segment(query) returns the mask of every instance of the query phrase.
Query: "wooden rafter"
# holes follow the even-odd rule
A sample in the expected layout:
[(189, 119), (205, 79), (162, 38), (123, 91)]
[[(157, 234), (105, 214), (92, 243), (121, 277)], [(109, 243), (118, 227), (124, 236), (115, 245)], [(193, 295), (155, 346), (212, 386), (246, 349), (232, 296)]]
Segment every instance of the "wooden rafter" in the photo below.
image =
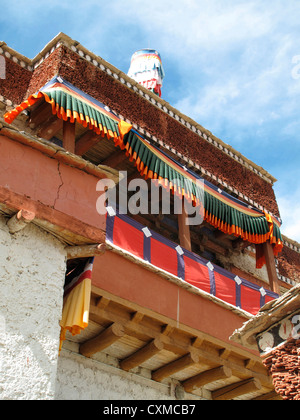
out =
[(128, 371), (132, 369), (137, 366), (139, 366), (143, 363), (151, 358), (164, 349), (164, 345), (163, 343), (160, 339), (156, 338), (149, 343), (145, 346), (127, 358), (123, 360), (120, 362), (120, 366), (123, 370)]
[(224, 233), (221, 231), (217, 229), (213, 232), (213, 234), (215, 239), (222, 241), (223, 240), (227, 240), (229, 236), (228, 234)]
[(227, 379), (231, 377), (232, 376), (232, 372), (230, 368), (225, 366), (220, 366), (220, 367), (209, 370), (201, 373), (183, 382), (183, 385), (186, 392), (192, 392), (195, 388), (199, 388), (212, 382), (214, 382), (223, 379)]
[(74, 246), (69, 246), (65, 248), (67, 255), (67, 259), (85, 258), (92, 257), (98, 255), (102, 255), (106, 252), (107, 246), (107, 245), (103, 243), (101, 244), (90, 245)]
[(35, 107), (31, 112), (30, 117), (30, 118), (28, 123), (31, 127), (32, 125), (36, 127), (38, 126), (49, 119), (52, 115), (52, 109), (50, 104), (44, 101), (40, 105)]
[(158, 382), (160, 382), (164, 379), (176, 373), (195, 365), (195, 364), (199, 363), (199, 357), (195, 352), (191, 352), (186, 355), (158, 369), (152, 373), (152, 379)]
[(90, 309), (90, 319), (95, 322), (101, 323), (109, 321), (122, 324), (126, 335), (145, 340), (147, 336), (152, 341), (158, 337), (163, 344), (164, 349), (178, 355), (180, 359), (192, 351), (201, 361), (213, 369), (217, 366), (226, 366), (232, 371), (232, 375), (239, 377), (244, 380), (250, 377), (255, 377), (266, 387), (272, 389), (272, 381), (270, 377), (260, 369), (247, 369), (245, 366), (245, 361), (239, 363), (233, 359), (225, 360), (220, 354), (219, 350), (212, 351), (201, 345), (201, 338), (199, 346), (195, 347), (191, 340), (187, 340), (176, 333), (176, 336), (171, 333), (170, 335), (160, 334), (161, 330), (158, 326), (152, 325), (147, 320), (142, 318), (139, 323), (132, 321), (132, 312), (128, 313), (120, 311), (120, 307), (117, 312), (109, 306), (101, 309), (96, 306), (96, 300), (92, 297)]
[[(203, 392), (214, 400), (230, 400), (238, 398), (253, 399), (253, 392), (255, 399), (278, 399), (273, 387), (272, 379), (262, 364), (259, 357), (237, 348), (228, 343), (223, 347), (219, 344), (207, 341), (209, 338), (199, 332), (198, 336), (194, 336), (189, 332), (185, 332), (174, 322), (166, 322), (157, 315), (153, 318), (150, 312), (129, 302), (127, 306), (123, 300), (106, 292), (99, 293), (100, 289), (92, 286), (92, 293), (90, 305), (90, 321), (105, 328), (99, 335), (79, 343), (79, 352), (86, 357), (91, 357), (95, 354), (103, 351), (109, 355), (111, 351), (116, 357), (116, 352), (120, 351), (119, 367), (127, 372), (147, 362), (147, 368), (153, 364), (156, 368), (152, 370), (151, 377), (153, 381), (162, 382), (166, 379), (181, 376), (180, 386), (188, 393), (197, 394)], [(124, 358), (124, 352), (130, 342), (133, 349), (130, 354)], [(175, 360), (169, 353), (176, 355)], [(109, 349), (114, 343), (114, 349)], [(156, 366), (159, 361), (160, 367)]]
[(105, 349), (110, 346), (124, 336), (125, 333), (122, 324), (114, 323), (109, 327), (102, 332), (95, 338), (89, 340), (81, 345), (79, 350), (81, 354), (86, 357), (90, 357), (96, 353), (101, 351)]
[(53, 115), (50, 119), (40, 126), (40, 128), (38, 132), (38, 136), (47, 140), (51, 140), (63, 127), (63, 120), (59, 119), (56, 115)]
[(101, 162), (101, 165), (110, 166), (110, 167), (115, 168), (121, 163), (126, 160), (128, 160), (128, 158), (125, 153), (125, 152), (121, 150), (117, 150), (107, 158)]
[(133, 322), (140, 323), (144, 317), (144, 316), (145, 315), (140, 312), (135, 312), (134, 314), (133, 312), (131, 319)]
[(231, 400), (240, 396), (245, 395), (249, 393), (261, 390), (262, 386), (259, 380), (255, 378), (250, 379), (246, 380), (226, 386), (222, 388), (212, 392), (212, 400)]
[(219, 254), (224, 256), (227, 255), (228, 251), (228, 246), (225, 244), (217, 243), (212, 240), (209, 236), (203, 233), (199, 234), (195, 233), (196, 232), (191, 232), (191, 236), (192, 242), (193, 242), (201, 247), (206, 249), (214, 253)]
[(75, 150), (75, 154), (82, 156), (90, 149), (98, 143), (102, 138), (102, 137), (97, 134), (93, 131), (89, 130), (90, 131), (85, 132), (82, 136), (76, 143)]
[(110, 301), (111, 300), (104, 297), (101, 297), (97, 300), (96, 305), (99, 309), (103, 309), (107, 307), (109, 305)]
[(282, 400), (282, 397), (274, 391), (267, 393), (253, 399), (254, 401), (267, 400)]
[(241, 251), (251, 245), (250, 242), (245, 241), (242, 239), (237, 239), (233, 241), (232, 242), (232, 247), (234, 250)]
[(13, 216), (8, 220), (7, 225), (11, 234), (17, 233), (23, 229), (30, 223), (35, 219), (35, 213), (24, 210), (21, 210)]

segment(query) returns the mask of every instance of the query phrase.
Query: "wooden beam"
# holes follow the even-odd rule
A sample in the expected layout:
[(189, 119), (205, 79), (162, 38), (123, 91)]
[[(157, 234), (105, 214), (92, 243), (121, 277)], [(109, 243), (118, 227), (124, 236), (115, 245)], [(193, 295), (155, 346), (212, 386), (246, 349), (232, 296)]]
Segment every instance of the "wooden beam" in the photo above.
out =
[(254, 370), (255, 364), (256, 366), (256, 361), (251, 359), (249, 359), (245, 361), (244, 364), (247, 369)]
[(235, 383), (212, 392), (212, 399), (215, 400), (231, 400), (242, 395), (244, 395), (252, 392), (259, 391), (262, 387), (262, 386), (259, 380), (252, 378), (250, 380), (240, 381), (242, 382)]
[(274, 391), (267, 393), (253, 399), (253, 401), (268, 400), (282, 400), (282, 397)]
[(216, 229), (213, 233), (214, 234), (214, 238), (218, 240), (227, 239), (229, 235), (225, 233), (220, 230)]
[(199, 357), (196, 353), (192, 352), (158, 369), (152, 373), (152, 379), (158, 382), (160, 382), (164, 379), (171, 376), (171, 375), (181, 371), (195, 365), (195, 364), (199, 363), (200, 358)]
[(65, 248), (65, 249), (67, 253), (67, 259), (85, 258), (92, 257), (98, 255), (103, 255), (106, 251), (107, 247), (105, 243), (101, 243), (101, 244), (92, 245), (76, 246), (69, 246)]
[(76, 123), (71, 123), (68, 119), (67, 121), (63, 121), (63, 146), (65, 150), (69, 152), (74, 154), (75, 152), (75, 133)]
[(23, 210), (21, 210), (13, 216), (8, 220), (7, 225), (11, 234), (17, 233), (23, 229), (30, 223), (35, 219), (35, 213), (29, 211)]
[[(148, 315), (153, 311), (145, 311), (146, 316), (140, 323), (132, 322), (132, 317), (133, 311), (145, 310), (137, 305), (119, 298), (92, 285), (92, 292), (90, 308), (90, 320), (100, 324), (111, 322), (118, 322), (124, 325), (125, 333), (140, 340), (149, 341), (157, 337), (162, 341), (165, 350), (172, 352), (179, 357), (183, 357), (193, 349), (203, 362), (212, 368), (225, 365), (231, 368), (233, 375), (244, 379), (252, 377), (257, 377), (266, 388), (273, 389), (273, 382), (271, 377), (269, 376), (266, 368), (260, 366), (261, 362), (259, 355), (253, 355), (253, 358), (257, 360), (259, 366), (253, 371), (245, 368), (243, 361), (238, 361), (231, 359), (225, 363), (223, 359), (219, 356), (220, 343), (217, 339), (215, 349), (205, 347), (201, 348), (201, 337), (198, 349), (197, 340), (191, 338), (189, 333), (189, 340), (184, 335), (178, 334), (170, 336), (161, 334), (162, 326), (155, 322), (149, 322), (149, 316), (152, 318), (154, 314)], [(97, 308), (97, 296), (104, 296), (109, 297), (120, 304), (117, 310), (113, 306), (103, 309)], [(154, 316), (155, 321), (163, 320), (165, 326), (167, 320), (161, 315)], [(171, 326), (178, 328), (176, 321), (169, 320)], [(236, 352), (236, 347), (228, 343), (228, 347), (231, 347), (233, 352)], [(249, 353), (243, 350), (245, 353), (243, 360), (245, 360), (249, 357)], [(195, 343), (192, 347), (190, 343)], [(125, 307), (129, 304), (129, 308)]]
[[(178, 357), (183, 357), (193, 349), (203, 362), (212, 367), (224, 365), (224, 360), (219, 355), (219, 351), (191, 346), (191, 340), (187, 340), (178, 335), (169, 337), (168, 335), (161, 334), (161, 327), (156, 324), (149, 323), (146, 319), (138, 323), (132, 321), (132, 310), (131, 313), (124, 309), (117, 311), (113, 308), (98, 309), (96, 305), (97, 299), (92, 293), (90, 309), (90, 319), (96, 323), (109, 322), (116, 322), (124, 324), (125, 334), (144, 340), (146, 336), (150, 340), (159, 337), (164, 346), (164, 349), (178, 355)], [(256, 371), (252, 371), (245, 368), (243, 364), (231, 360), (226, 362), (226, 366), (230, 367), (233, 375), (244, 379), (254, 376), (258, 378), (266, 388), (272, 389), (273, 385), (272, 378), (267, 373), (267, 369), (260, 368)], [(98, 289), (92, 286), (92, 292), (97, 293)], [(260, 362), (259, 355), (254, 357)]]
[(220, 366), (220, 367), (209, 370), (201, 373), (183, 382), (183, 385), (186, 392), (192, 392), (195, 388), (199, 388), (204, 386), (209, 383), (217, 381), (217, 380), (226, 379), (230, 378), (232, 376), (232, 372), (231, 369), (225, 366)]
[(109, 166), (110, 167), (114, 168), (124, 161), (128, 159), (124, 151), (120, 150), (119, 150), (115, 152), (103, 161), (102, 160), (101, 165)]
[(144, 318), (144, 314), (140, 312), (136, 312), (131, 315), (131, 321), (139, 324), (143, 319)]
[(63, 120), (62, 120), (55, 115), (54, 114), (46, 123), (42, 125), (38, 133), (38, 136), (47, 140), (51, 140), (51, 138), (55, 136), (63, 127)]
[(52, 108), (50, 104), (46, 102), (43, 102), (42, 104), (35, 109), (31, 111), (30, 117), (28, 125), (33, 125), (36, 127), (38, 126), (49, 119), (53, 114), (52, 113)]
[(269, 281), (270, 283), (270, 287), (272, 291), (280, 295), (280, 291), (278, 277), (276, 269), (275, 260), (273, 250), (273, 248), (270, 242), (265, 242), (263, 245), (263, 249), (265, 258)]
[(30, 209), (35, 212), (37, 219), (42, 222), (42, 225), (50, 231), (55, 233), (58, 237), (66, 239), (69, 241), (74, 242), (75, 239), (81, 241), (92, 241), (95, 243), (101, 243), (106, 241), (106, 235), (104, 231), (94, 226), (92, 226), (74, 217), (69, 214), (58, 211), (49, 206), (31, 199), (23, 195), (15, 193), (7, 188), (0, 186), (0, 203), (5, 203), (5, 207), (19, 211), (23, 206)]
[(228, 360), (229, 357), (232, 351), (230, 350), (232, 349), (224, 348), (220, 350), (219, 351), (219, 355), (222, 359), (227, 360)]
[(211, 240), (208, 236), (202, 233), (200, 234), (194, 233), (196, 232), (191, 232), (191, 238), (192, 242), (193, 242), (201, 247), (210, 251), (211, 252), (225, 256), (227, 255), (229, 249), (229, 245), (225, 243), (216, 243)]
[(125, 333), (122, 324), (114, 323), (109, 327), (102, 332), (96, 337), (80, 345), (79, 351), (82, 355), (86, 357), (90, 357), (96, 353), (101, 351), (105, 349), (110, 346), (124, 336)]
[(97, 301), (96, 306), (97, 304), (97, 308), (101, 309), (105, 309), (109, 304), (111, 301), (111, 300), (106, 298), (102, 296), (103, 297), (100, 297)]
[(191, 342), (192, 346), (196, 349), (201, 349), (202, 346), (204, 341), (204, 338), (196, 337), (191, 340)]
[(241, 251), (245, 249), (246, 248), (251, 245), (250, 242), (246, 241), (242, 239), (237, 239), (233, 241), (232, 242), (232, 247), (234, 250)]
[(164, 325), (161, 330), (162, 335), (169, 336), (174, 332), (175, 328), (176, 327), (171, 326), (167, 324), (168, 325)]
[(182, 204), (181, 206), (182, 210), (180, 214), (178, 214), (178, 221), (179, 237), (180, 245), (184, 248), (190, 251), (192, 250), (191, 241), (190, 227), (187, 223), (187, 215), (184, 204), (184, 199), (182, 199)]
[(87, 151), (98, 143), (102, 138), (102, 137), (97, 134), (93, 131), (89, 129), (76, 143), (75, 150), (75, 154), (79, 155), (80, 156), (84, 155)]
[(153, 340), (148, 344), (133, 354), (122, 361), (120, 362), (120, 366), (123, 370), (128, 371), (129, 371), (135, 367), (139, 366), (143, 363), (151, 358), (161, 351), (163, 350), (164, 346), (161, 340), (157, 338)]

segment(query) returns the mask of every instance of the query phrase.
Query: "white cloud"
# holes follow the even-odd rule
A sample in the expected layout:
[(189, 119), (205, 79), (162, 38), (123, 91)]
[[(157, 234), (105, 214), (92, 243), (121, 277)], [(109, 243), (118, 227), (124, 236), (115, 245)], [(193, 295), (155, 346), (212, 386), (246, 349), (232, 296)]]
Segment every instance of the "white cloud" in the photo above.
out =
[(300, 188), (291, 194), (277, 194), (277, 200), (279, 205), (281, 216), (283, 223), (281, 230), (284, 235), (300, 243)]
[(221, 0), (210, 1), (204, 0), (171, 0), (144, 2), (132, 0), (119, 10), (119, 2), (113, 2), (115, 12), (121, 12), (124, 17), (130, 17), (135, 24), (139, 24), (154, 38), (163, 38), (162, 42), (167, 48), (173, 46), (169, 53), (179, 55), (182, 51), (189, 52), (205, 50), (213, 47), (218, 49), (252, 38), (257, 38), (268, 32), (272, 24), (272, 8), (265, 7), (262, 14), (262, 9), (258, 7), (259, 3), (245, 1), (225, 2)]

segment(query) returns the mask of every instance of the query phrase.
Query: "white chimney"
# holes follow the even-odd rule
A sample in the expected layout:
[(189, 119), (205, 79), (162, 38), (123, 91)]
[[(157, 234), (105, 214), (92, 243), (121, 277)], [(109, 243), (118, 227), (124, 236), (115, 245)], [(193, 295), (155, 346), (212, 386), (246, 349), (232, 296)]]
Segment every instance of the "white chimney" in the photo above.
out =
[(134, 53), (131, 59), (131, 63), (130, 68), (127, 75), (143, 86), (156, 94), (161, 98), (161, 91), (163, 80), (165, 75), (160, 55), (156, 50), (150, 49), (142, 49)]

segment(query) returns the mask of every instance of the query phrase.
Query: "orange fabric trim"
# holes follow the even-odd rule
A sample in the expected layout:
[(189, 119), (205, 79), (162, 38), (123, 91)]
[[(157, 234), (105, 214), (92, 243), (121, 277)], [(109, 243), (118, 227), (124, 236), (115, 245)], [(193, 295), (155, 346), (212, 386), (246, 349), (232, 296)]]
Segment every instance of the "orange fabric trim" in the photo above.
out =
[(122, 120), (120, 120), (118, 126), (120, 134), (120, 142), (119, 140), (118, 144), (121, 148), (121, 144), (123, 144), (123, 148), (124, 148), (123, 139), (126, 134), (132, 129), (132, 125)]
[(9, 112), (4, 115), (4, 118), (7, 123), (11, 124), (16, 117), (23, 111), (34, 104), (41, 98), (44, 96), (43, 93), (39, 92), (39, 93), (35, 95), (31, 95), (28, 99), (19, 105), (13, 110)]
[[(98, 125), (95, 120), (91, 119), (87, 116), (84, 118), (82, 114), (80, 114), (76, 111), (72, 112), (70, 109), (66, 111), (61, 107), (52, 99), (44, 92), (39, 92), (36, 94), (34, 94), (13, 110), (5, 114), (4, 118), (7, 123), (11, 124), (16, 117), (23, 111), (34, 104), (44, 96), (46, 102), (50, 104), (52, 108), (52, 114), (65, 121), (69, 120), (72, 124), (76, 121), (84, 127), (87, 127), (103, 137), (105, 136), (109, 139), (112, 138), (115, 140), (119, 140), (119, 136), (117, 132), (113, 132), (112, 130), (108, 129), (100, 124)], [(125, 126), (121, 125), (123, 130), (125, 136)]]

